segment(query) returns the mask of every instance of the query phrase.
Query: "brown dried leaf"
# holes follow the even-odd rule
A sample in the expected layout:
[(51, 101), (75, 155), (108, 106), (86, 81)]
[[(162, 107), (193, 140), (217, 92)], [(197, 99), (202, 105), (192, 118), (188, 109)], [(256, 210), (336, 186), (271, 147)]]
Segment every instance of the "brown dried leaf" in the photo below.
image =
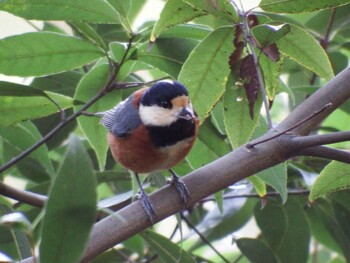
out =
[(253, 119), (254, 117), (254, 106), (256, 101), (258, 97), (259, 88), (259, 84), (258, 75), (255, 63), (254, 62), (254, 58), (252, 54), (248, 54), (242, 61), (240, 68), (240, 77), (242, 80), (243, 85), (245, 89), (248, 101), (250, 117)]

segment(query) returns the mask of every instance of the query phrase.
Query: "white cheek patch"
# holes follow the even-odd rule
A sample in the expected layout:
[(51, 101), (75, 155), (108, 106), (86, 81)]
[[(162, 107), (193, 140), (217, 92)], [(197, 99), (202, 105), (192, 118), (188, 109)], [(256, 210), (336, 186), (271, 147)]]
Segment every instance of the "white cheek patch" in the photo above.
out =
[(153, 126), (168, 126), (175, 122), (177, 119), (173, 111), (173, 110), (163, 108), (155, 105), (151, 106), (146, 106), (140, 105), (139, 112), (141, 120), (144, 125)]

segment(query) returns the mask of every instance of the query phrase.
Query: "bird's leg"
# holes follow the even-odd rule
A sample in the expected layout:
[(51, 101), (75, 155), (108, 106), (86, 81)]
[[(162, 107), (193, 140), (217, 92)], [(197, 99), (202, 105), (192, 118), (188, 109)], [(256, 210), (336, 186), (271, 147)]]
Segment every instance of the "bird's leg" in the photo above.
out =
[(179, 193), (181, 197), (181, 200), (185, 206), (190, 196), (190, 194), (186, 185), (185, 184), (177, 174), (171, 169), (169, 169), (170, 174), (171, 172), (172, 177), (170, 181), (169, 181), (176, 189)]
[(142, 186), (141, 182), (137, 173), (134, 173), (135, 177), (136, 177), (136, 181), (138, 185), (139, 189), (138, 199), (141, 201), (141, 204), (143, 208), (147, 214), (149, 219), (151, 222), (152, 223), (154, 222), (153, 217), (154, 214), (155, 216), (155, 212), (152, 204), (148, 196), (145, 192)]

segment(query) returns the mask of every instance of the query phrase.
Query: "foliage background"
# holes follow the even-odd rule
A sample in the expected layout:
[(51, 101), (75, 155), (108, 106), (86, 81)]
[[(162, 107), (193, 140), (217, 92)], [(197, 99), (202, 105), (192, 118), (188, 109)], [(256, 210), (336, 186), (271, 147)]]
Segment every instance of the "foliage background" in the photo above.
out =
[[(129, 203), (134, 192), (132, 178), (129, 173), (114, 163), (107, 150), (106, 133), (96, 118), (84, 116), (67, 121), (104, 88), (119, 89), (126, 83), (139, 83), (170, 76), (183, 82), (189, 89), (191, 97), (202, 121), (199, 137), (194, 148), (184, 162), (174, 169), (180, 174), (184, 175), (226, 154), (235, 148), (267, 132), (267, 127), (260, 110), (262, 104), (261, 95), (255, 103), (253, 120), (249, 115), (249, 105), (238, 65), (248, 52), (257, 52), (268, 96), (273, 102), (271, 114), (274, 123), (279, 122), (307, 97), (321, 87), (328, 80), (348, 66), (349, 56), (349, 6), (346, 1), (293, 1), (280, 7), (276, 4), (266, 5), (262, 14), (256, 12), (260, 25), (250, 31), (261, 46), (253, 48), (247, 45), (236, 64), (229, 67), (228, 58), (235, 49), (233, 42), (236, 23), (249, 21), (239, 16), (227, 1), (167, 1), (158, 21), (149, 21), (142, 17), (130, 50), (124, 58), (134, 22), (144, 3), (140, 0), (126, 1), (73, 1), (81, 9), (65, 8), (72, 1), (62, 1), (54, 7), (48, 5), (54, 1), (42, 1), (42, 10), (38, 9), (28, 1), (24, 1), (25, 8), (19, 8), (10, 1), (0, 3), (0, 9), (28, 19), (44, 20), (42, 32), (19, 35), (0, 40), (0, 73), (27, 78), (23, 85), (0, 81), (0, 161), (5, 164), (39, 140), (58, 125), (65, 126), (29, 156), (18, 160), (15, 165), (3, 171), (0, 176), (3, 182), (12, 184), (14, 178), (24, 184), (25, 190), (43, 195), (49, 197), (44, 209), (26, 203), (27, 198), (16, 204), (1, 196), (0, 252), (10, 258), (20, 260), (40, 253), (40, 262), (77, 262), (84, 252), (91, 228), (96, 219), (104, 216), (107, 208), (117, 210)], [(215, 194), (214, 199), (207, 199), (176, 217), (170, 218), (135, 236), (96, 258), (93, 262), (201, 262), (350, 262), (349, 250), (350, 242), (348, 191), (334, 191), (348, 188), (350, 168), (347, 164), (309, 157), (296, 157)], [(350, 104), (346, 103), (311, 133), (318, 134), (349, 130)], [(109, 109), (133, 92), (135, 88), (112, 91), (91, 105), (88, 110), (92, 113)], [(147, 191), (151, 192), (165, 184), (164, 178), (159, 172), (146, 177)], [(268, 43), (277, 45), (281, 58), (273, 62), (260, 50)], [(48, 20), (65, 20), (67, 26), (75, 37), (70, 36)], [(253, 232), (248, 235), (238, 231), (248, 224), (252, 228), (252, 222), (257, 222)], [(344, 142), (331, 147), (349, 150), (349, 142)], [(265, 24), (283, 26), (284, 30), (272, 30)], [(149, 39), (155, 42), (150, 49)], [(2, 184), (1, 193), (7, 195)], [(118, 83), (111, 82), (116, 76)], [(96, 201), (99, 209), (96, 213)]]

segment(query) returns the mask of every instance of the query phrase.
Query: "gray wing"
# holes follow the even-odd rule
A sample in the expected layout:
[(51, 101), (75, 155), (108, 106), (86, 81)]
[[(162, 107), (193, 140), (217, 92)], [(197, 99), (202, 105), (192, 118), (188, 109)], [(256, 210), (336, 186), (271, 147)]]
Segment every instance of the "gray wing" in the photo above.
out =
[(132, 103), (133, 99), (133, 95), (110, 110), (99, 114), (103, 116), (100, 122), (106, 128), (112, 133), (118, 137), (124, 137), (131, 133), (135, 129), (141, 124), (141, 120), (139, 116), (138, 112), (135, 108)]

